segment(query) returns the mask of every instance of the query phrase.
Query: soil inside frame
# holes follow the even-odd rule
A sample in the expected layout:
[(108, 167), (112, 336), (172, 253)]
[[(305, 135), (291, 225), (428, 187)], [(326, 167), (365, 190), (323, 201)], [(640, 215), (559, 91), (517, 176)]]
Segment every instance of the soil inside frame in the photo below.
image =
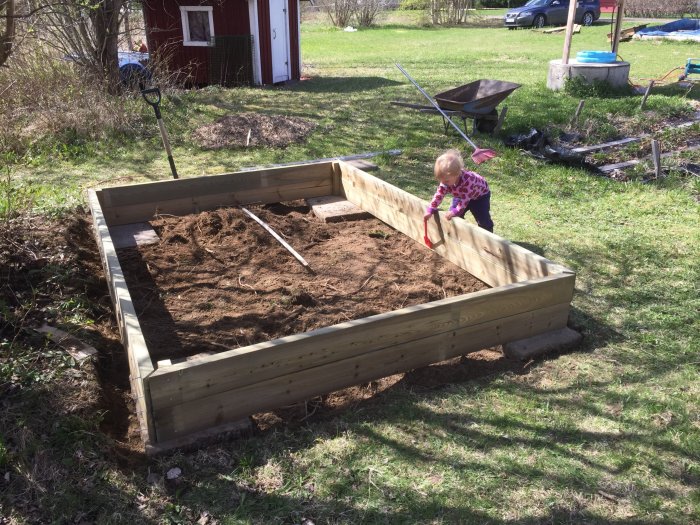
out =
[(272, 227), (310, 264), (311, 272), (265, 230), (238, 208), (224, 208), (181, 217), (160, 216), (150, 222), (160, 237), (160, 242), (119, 250), (119, 257), (149, 351), (154, 362), (165, 359), (176, 361), (250, 345), (436, 300), (486, 289), (487, 285), (431, 250), (374, 218), (336, 223), (323, 223), (303, 201), (248, 207), (251, 211)]

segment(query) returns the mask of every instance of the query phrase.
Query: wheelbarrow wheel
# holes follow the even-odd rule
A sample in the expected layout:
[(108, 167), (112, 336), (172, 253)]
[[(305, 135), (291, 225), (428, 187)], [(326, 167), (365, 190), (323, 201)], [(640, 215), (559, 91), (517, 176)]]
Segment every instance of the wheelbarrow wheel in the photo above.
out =
[(475, 129), (477, 132), (490, 134), (494, 131), (498, 123), (498, 111), (494, 108), (489, 114), (489, 118), (475, 118)]

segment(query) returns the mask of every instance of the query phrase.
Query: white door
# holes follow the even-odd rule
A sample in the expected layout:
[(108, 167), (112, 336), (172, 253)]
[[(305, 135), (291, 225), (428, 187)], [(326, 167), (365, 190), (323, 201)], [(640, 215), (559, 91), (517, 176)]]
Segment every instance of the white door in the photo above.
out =
[(272, 71), (273, 83), (286, 81), (290, 79), (290, 68), (289, 45), (288, 31), (287, 0), (270, 0), (270, 27), (271, 39)]

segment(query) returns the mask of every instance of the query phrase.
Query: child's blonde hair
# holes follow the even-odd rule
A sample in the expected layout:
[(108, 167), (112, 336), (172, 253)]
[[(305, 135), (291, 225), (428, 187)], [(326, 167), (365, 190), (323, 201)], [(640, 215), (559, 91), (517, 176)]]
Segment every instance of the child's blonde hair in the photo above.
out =
[(447, 176), (459, 174), (464, 170), (464, 162), (460, 152), (455, 149), (450, 149), (445, 152), (436, 159), (434, 167), (434, 175), (436, 179), (441, 180)]

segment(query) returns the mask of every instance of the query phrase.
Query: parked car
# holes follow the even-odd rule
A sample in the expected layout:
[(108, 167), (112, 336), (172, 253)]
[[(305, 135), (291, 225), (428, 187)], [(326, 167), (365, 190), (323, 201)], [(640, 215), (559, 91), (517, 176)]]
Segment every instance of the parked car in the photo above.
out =
[[(538, 28), (548, 25), (565, 26), (568, 18), (569, 0), (529, 0), (524, 6), (509, 10), (504, 16), (504, 26), (513, 29), (519, 27), (533, 27)], [(587, 26), (592, 25), (600, 16), (600, 0), (577, 0), (575, 22)]]

